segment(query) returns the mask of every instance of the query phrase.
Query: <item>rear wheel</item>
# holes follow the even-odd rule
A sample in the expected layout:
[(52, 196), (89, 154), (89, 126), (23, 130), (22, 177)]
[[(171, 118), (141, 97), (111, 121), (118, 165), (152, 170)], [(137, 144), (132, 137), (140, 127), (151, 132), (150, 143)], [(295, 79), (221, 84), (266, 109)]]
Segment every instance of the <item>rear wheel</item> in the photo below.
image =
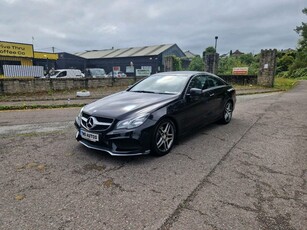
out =
[(227, 124), (231, 121), (232, 117), (233, 109), (233, 105), (231, 101), (228, 101), (225, 105), (222, 118), (221, 118), (220, 122), (223, 124)]
[(152, 152), (154, 155), (161, 156), (165, 155), (170, 152), (174, 144), (175, 140), (176, 129), (174, 124), (170, 119), (164, 118), (159, 122), (155, 128), (153, 136), (152, 145)]

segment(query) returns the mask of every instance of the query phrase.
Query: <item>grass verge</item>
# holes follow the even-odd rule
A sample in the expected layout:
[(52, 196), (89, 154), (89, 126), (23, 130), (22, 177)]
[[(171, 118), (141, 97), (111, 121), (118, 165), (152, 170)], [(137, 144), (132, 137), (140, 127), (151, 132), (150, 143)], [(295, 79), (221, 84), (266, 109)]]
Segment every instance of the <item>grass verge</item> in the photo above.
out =
[(275, 78), (274, 84), (274, 88), (280, 90), (286, 91), (292, 88), (296, 85), (298, 81), (297, 79), (288, 78), (284, 78), (278, 77), (280, 78)]
[(80, 107), (81, 107), (85, 105), (85, 103), (83, 104), (74, 104), (50, 105), (11, 105), (13, 106), (7, 105), (0, 105), (0, 111), (9, 110), (19, 110), (36, 109), (46, 109), (63, 108)]

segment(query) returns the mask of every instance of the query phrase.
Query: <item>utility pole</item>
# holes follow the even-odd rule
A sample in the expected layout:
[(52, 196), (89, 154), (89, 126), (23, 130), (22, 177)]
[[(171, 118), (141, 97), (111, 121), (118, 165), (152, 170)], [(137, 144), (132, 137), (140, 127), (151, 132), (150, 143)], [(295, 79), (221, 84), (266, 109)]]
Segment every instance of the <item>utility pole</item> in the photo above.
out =
[(52, 47), (52, 52), (55, 53), (55, 47)]

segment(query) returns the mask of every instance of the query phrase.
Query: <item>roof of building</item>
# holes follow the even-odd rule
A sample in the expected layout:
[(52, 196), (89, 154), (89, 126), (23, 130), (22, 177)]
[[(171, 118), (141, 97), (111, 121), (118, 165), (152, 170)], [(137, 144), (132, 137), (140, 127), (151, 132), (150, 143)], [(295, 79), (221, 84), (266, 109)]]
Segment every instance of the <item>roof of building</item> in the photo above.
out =
[(190, 51), (188, 50), (189, 51), (185, 51), (184, 54), (185, 54), (187, 58), (195, 58), (193, 57), (198, 56), (196, 55)]
[(149, 46), (137, 47), (125, 48), (117, 49), (111, 48), (113, 49), (97, 50), (90, 50), (83, 52), (76, 53), (78, 56), (89, 59), (104, 58), (115, 58), (128, 57), (149, 56), (155, 56), (160, 54), (170, 48), (177, 44), (163, 44), (161, 45)]
[(234, 55), (240, 55), (244, 54), (244, 53), (238, 50), (236, 50), (236, 51), (231, 54)]

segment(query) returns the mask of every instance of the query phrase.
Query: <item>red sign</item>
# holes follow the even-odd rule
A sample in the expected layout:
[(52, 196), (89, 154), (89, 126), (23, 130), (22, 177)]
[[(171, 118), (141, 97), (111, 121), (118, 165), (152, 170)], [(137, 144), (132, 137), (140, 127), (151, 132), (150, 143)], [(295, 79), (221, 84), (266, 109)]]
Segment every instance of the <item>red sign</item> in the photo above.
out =
[(113, 72), (116, 71), (120, 71), (120, 66), (113, 66)]
[(232, 73), (234, 75), (248, 75), (248, 67), (235, 67), (237, 68), (233, 68)]

